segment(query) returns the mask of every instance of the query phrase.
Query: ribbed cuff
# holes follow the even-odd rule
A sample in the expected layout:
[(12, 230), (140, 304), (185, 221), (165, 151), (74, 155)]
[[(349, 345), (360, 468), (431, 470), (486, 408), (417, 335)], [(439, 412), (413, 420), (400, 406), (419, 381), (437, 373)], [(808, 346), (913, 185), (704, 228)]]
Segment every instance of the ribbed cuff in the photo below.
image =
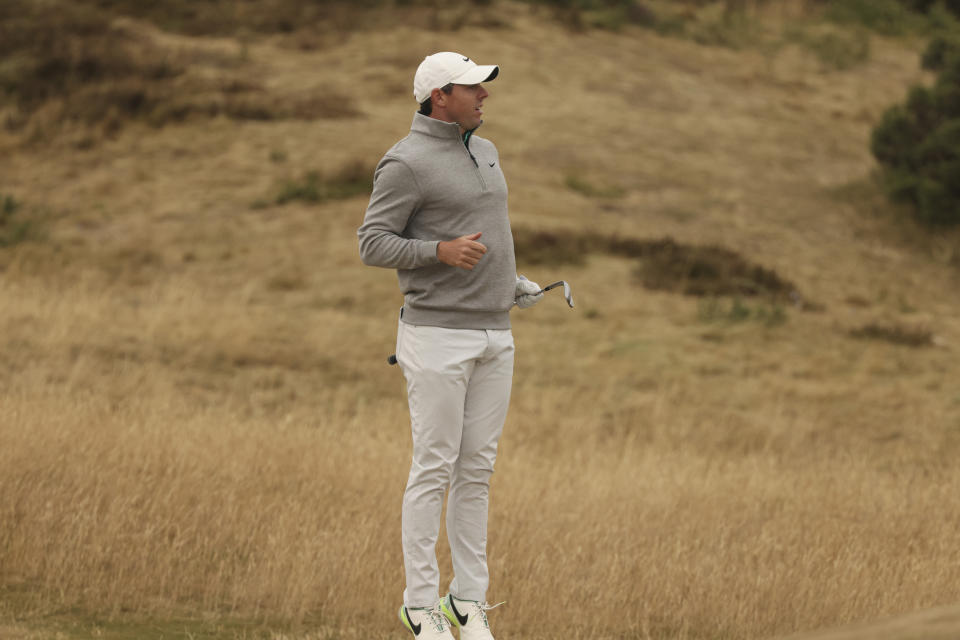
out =
[(437, 255), (439, 241), (422, 241), (418, 248), (418, 256), (419, 260), (424, 266), (439, 263), (439, 259)]

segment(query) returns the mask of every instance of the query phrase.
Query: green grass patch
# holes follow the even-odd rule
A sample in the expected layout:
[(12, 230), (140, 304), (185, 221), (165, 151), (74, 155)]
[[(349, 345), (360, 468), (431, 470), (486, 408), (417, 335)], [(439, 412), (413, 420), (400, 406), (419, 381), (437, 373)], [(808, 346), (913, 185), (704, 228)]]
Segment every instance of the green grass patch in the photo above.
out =
[[(318, 171), (310, 171), (298, 179), (289, 180), (283, 183), (273, 201), (281, 205), (298, 200), (310, 203), (320, 203), (330, 200), (343, 199), (370, 193), (372, 189), (372, 180), (374, 169), (362, 161), (354, 161), (345, 165), (333, 174), (326, 175)], [(263, 201), (257, 201), (253, 206), (259, 208)]]
[(751, 304), (738, 297), (728, 299), (709, 297), (701, 300), (698, 304), (698, 318), (701, 322), (735, 324), (749, 321), (756, 322), (768, 327), (774, 327), (784, 324), (788, 318), (785, 306), (775, 301), (765, 303)]
[(0, 248), (10, 247), (22, 242), (39, 238), (39, 227), (36, 220), (26, 217), (22, 203), (10, 195), (0, 195)]
[(703, 45), (739, 49), (759, 45), (764, 39), (763, 28), (757, 12), (757, 6), (748, 7), (746, 3), (739, 0), (728, 0), (677, 2), (666, 0), (651, 0), (644, 3), (645, 19), (636, 23), (654, 30), (662, 35), (687, 39)]
[(820, 25), (794, 25), (787, 28), (783, 35), (784, 42), (796, 44), (815, 55), (824, 70), (847, 70), (869, 61), (871, 53), (871, 44), (870, 33), (864, 28), (856, 25), (845, 27), (827, 24)]

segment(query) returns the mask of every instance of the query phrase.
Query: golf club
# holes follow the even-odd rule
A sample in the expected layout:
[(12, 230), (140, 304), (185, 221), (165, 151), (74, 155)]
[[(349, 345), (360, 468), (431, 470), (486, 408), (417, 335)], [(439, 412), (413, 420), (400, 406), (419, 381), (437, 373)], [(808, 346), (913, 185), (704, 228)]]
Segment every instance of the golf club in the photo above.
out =
[(570, 308), (574, 308), (574, 302), (572, 298), (571, 286), (565, 281), (562, 280), (551, 284), (541, 289), (539, 293), (543, 293), (562, 285), (564, 290), (564, 296)]

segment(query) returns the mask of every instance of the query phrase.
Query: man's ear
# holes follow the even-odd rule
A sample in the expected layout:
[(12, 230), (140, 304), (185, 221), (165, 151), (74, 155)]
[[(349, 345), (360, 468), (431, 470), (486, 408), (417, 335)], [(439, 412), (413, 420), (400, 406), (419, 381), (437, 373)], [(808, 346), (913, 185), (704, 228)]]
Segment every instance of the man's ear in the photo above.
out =
[(431, 104), (434, 106), (445, 107), (445, 103), (447, 95), (442, 91), (438, 88), (434, 88), (431, 92), (430, 99), (431, 97)]

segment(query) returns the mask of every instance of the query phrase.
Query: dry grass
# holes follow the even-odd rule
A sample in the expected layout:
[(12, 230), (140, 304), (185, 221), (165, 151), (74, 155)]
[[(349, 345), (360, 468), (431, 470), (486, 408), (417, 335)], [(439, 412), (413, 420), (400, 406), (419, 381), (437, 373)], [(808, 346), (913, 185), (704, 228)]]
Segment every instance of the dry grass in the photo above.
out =
[[(163, 617), (191, 609), (320, 628), (385, 637), (395, 626), (388, 607), (401, 588), (397, 506), (406, 472), (407, 442), (401, 382), (380, 358), (389, 345), (341, 344), (346, 336), (362, 335), (375, 324), (344, 311), (319, 310), (293, 317), (228, 296), (213, 302), (182, 282), (151, 290), (137, 305), (81, 286), (56, 298), (8, 285), (3, 297), (19, 301), (17, 315), (5, 315), (8, 360), (2, 416), (6, 445), (0, 454), (4, 563), (7, 584), (32, 595), (8, 605), (7, 615), (21, 619), (72, 606), (114, 615), (131, 611)], [(939, 430), (941, 415), (914, 404), (915, 424), (839, 422), (850, 403), (837, 398), (811, 402), (785, 381), (765, 384), (756, 376), (770, 364), (730, 363), (747, 382), (732, 389), (716, 369), (693, 374), (656, 364), (670, 353), (644, 344), (590, 344), (545, 308), (548, 332), (537, 319), (518, 323), (517, 332), (523, 351), (512, 413), (494, 486), (491, 539), (494, 598), (510, 600), (495, 618), (503, 635), (547, 638), (553, 621), (581, 611), (591, 624), (572, 629), (574, 637), (755, 637), (953, 600), (956, 594), (957, 471), (951, 462), (960, 442)], [(892, 409), (866, 399), (866, 413), (878, 416)], [(607, 361), (610, 378), (582, 377)], [(305, 324), (296, 343), (288, 343), (298, 319)], [(382, 615), (371, 615), (368, 601), (384, 603)], [(827, 392), (807, 383), (813, 397)]]
[[(335, 50), (291, 47), (294, 35), (249, 44), (267, 97), (319, 89), (352, 93), (367, 119), (187, 121), (157, 129), (136, 121), (84, 150), (60, 138), (0, 156), (0, 194), (49, 212), (45, 235), (0, 251), (0, 635), (86, 637), (107, 625), (144, 620), (242, 620), (250, 626), (195, 631), (197, 637), (344, 638), (400, 636), (395, 610), (402, 588), (398, 510), (408, 466), (409, 438), (401, 375), (383, 361), (392, 350), (399, 295), (392, 274), (361, 266), (355, 245), (365, 197), (249, 207), (291, 175), (373, 163), (405, 131), (414, 108), (400, 63), (416, 52), (450, 49), (502, 63), (481, 134), (497, 142), (511, 189), (511, 214), (516, 226), (622, 238), (674, 238), (679, 246), (721, 246), (778, 274), (823, 307), (822, 313), (789, 313), (780, 323), (720, 322), (704, 317), (697, 299), (637, 286), (632, 258), (600, 250), (579, 264), (520, 263), (526, 276), (542, 283), (564, 278), (575, 286), (576, 311), (554, 298), (514, 316), (518, 355), (513, 401), (494, 478), (490, 531), (491, 601), (509, 601), (490, 615), (501, 637), (550, 638), (561, 624), (576, 638), (763, 638), (960, 601), (960, 471), (960, 397), (951, 382), (957, 375), (956, 236), (929, 237), (896, 220), (870, 185), (869, 124), (918, 77), (915, 52), (902, 43), (874, 40), (869, 61), (855, 72), (824, 72), (815, 56), (793, 48), (771, 57), (699, 46), (640, 30), (572, 35), (524, 4), (498, 9), (514, 28), (434, 32), (400, 28), (357, 35)], [(886, 326), (923, 326), (937, 337), (932, 348), (915, 349), (849, 335), (881, 317)], [(595, 198), (566, 189), (564, 178), (586, 166), (626, 190), (620, 199)], [(211, 55), (236, 43), (161, 35)], [(544, 51), (563, 75), (545, 72)]]

